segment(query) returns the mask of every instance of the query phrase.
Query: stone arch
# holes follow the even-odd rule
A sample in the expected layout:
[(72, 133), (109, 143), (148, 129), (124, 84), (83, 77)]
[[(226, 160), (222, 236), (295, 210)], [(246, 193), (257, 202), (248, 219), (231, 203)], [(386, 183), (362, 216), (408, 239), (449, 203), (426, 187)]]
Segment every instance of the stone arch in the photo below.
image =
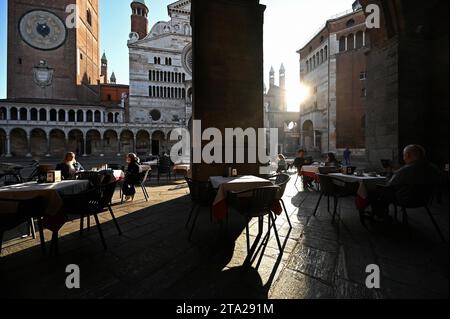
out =
[(36, 108), (32, 108), (30, 111), (30, 120), (33, 121), (38, 121), (38, 110)]
[(65, 134), (62, 130), (58, 129), (54, 129), (50, 132), (49, 137), (49, 150), (51, 155), (63, 156), (65, 154), (66, 150), (66, 145)]
[(165, 136), (164, 132), (158, 130), (152, 133), (152, 155), (162, 155), (163, 152), (167, 150), (163, 149), (165, 148)]
[(57, 120), (57, 111), (55, 109), (51, 109), (50, 112), (50, 119), (48, 119), (52, 122), (56, 122)]
[(84, 135), (82, 131), (77, 129), (73, 129), (75, 130), (71, 130), (68, 134), (68, 149), (73, 152), (78, 156), (83, 155), (84, 153)]
[(70, 110), (68, 113), (68, 121), (71, 122), (75, 122), (76, 120), (76, 114), (74, 110)]
[(120, 135), (120, 147), (122, 152), (127, 153), (133, 153), (135, 148), (134, 145), (134, 133), (131, 131), (126, 129), (122, 131)]
[(19, 116), (18, 113), (18, 109), (16, 107), (12, 107), (10, 110), (10, 119), (14, 121), (18, 120)]
[(312, 150), (314, 147), (314, 126), (312, 120), (308, 120), (303, 123), (302, 127), (303, 145), (306, 150)]
[(26, 108), (22, 107), (21, 109), (20, 107), (19, 116), (20, 116), (19, 120), (22, 121), (27, 121), (28, 119), (28, 110)]
[(28, 153), (28, 142), (27, 135), (26, 131), (20, 128), (14, 128), (10, 133), (10, 140), (11, 154), (14, 156), (19, 157), (23, 157), (27, 155)]
[(82, 110), (78, 110), (76, 116), (76, 122), (80, 123), (84, 122), (84, 114)]
[(47, 121), (47, 110), (43, 108), (42, 107), (39, 111), (39, 121)]
[(66, 111), (62, 109), (61, 108), (58, 112), (58, 122), (65, 122), (66, 120)]
[(89, 123), (94, 121), (93, 114), (94, 113), (90, 110), (89, 109), (86, 113), (86, 117), (85, 122), (89, 122)]
[(4, 107), (0, 107), (0, 120), (7, 120), (7, 109)]
[(48, 150), (48, 141), (46, 132), (42, 129), (38, 128), (34, 128), (30, 133), (30, 150), (32, 155), (35, 156), (44, 156), (47, 154)]
[(103, 136), (105, 149), (104, 150), (105, 154), (107, 154), (111, 155), (116, 153), (119, 151), (118, 147), (119, 143), (118, 136), (117, 132), (113, 130), (108, 130), (106, 131), (105, 131)]
[(7, 154), (7, 147), (6, 142), (7, 144), (6, 135), (6, 131), (1, 128), (0, 129), (0, 156), (3, 156)]
[(150, 154), (151, 148), (150, 138), (150, 134), (149, 132), (144, 130), (141, 130), (137, 132), (136, 137), (136, 151), (139, 157), (140, 156), (145, 156), (149, 154)]
[(116, 122), (114, 120), (114, 114), (111, 112), (109, 112), (107, 116), (107, 121), (108, 123), (112, 123)]
[(86, 154), (89, 155), (101, 154), (103, 152), (103, 148), (101, 142), (102, 141), (100, 132), (96, 130), (89, 130), (86, 134)]
[(101, 112), (97, 110), (94, 113), (94, 122), (96, 123), (100, 123), (101, 121)]

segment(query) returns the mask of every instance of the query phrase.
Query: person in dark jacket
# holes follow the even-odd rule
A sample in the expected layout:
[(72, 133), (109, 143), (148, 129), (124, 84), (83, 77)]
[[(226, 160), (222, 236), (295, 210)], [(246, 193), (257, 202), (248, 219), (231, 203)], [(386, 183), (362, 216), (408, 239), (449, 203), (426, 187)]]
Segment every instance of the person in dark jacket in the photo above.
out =
[(389, 211), (388, 206), (397, 200), (396, 195), (399, 194), (413, 200), (410, 195), (408, 195), (410, 188), (416, 186), (421, 186), (434, 188), (440, 186), (443, 182), (443, 176), (437, 167), (428, 161), (426, 159), (426, 151), (421, 145), (409, 145), (404, 149), (403, 154), (404, 166), (394, 173), (393, 177), (388, 182), (385, 187), (379, 187), (376, 196), (375, 209), (380, 217), (388, 218)]
[(132, 153), (127, 155), (127, 160), (128, 166), (126, 172), (125, 177), (122, 188), (122, 192), (126, 197), (126, 201), (132, 200), (136, 192), (134, 184), (135, 185), (139, 180), (140, 168), (138, 163), (136, 154)]
[[(312, 161), (308, 158), (305, 157), (305, 152), (302, 148), (297, 152), (297, 156), (294, 161), (293, 165), (297, 170), (298, 175), (301, 176), (302, 174), (302, 167), (305, 165), (311, 165)], [(310, 177), (306, 176), (302, 176), (302, 178), (304, 189), (311, 188), (313, 188), (313, 184), (312, 184), (314, 180)]]

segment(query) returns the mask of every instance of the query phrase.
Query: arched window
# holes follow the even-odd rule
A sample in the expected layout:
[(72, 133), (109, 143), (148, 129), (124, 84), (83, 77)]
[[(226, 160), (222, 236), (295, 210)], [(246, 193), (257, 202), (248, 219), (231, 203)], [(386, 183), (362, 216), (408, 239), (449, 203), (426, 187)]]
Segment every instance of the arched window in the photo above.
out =
[(0, 120), (6, 120), (7, 118), (7, 109), (5, 107), (1, 107), (0, 110)]
[(30, 120), (33, 121), (38, 121), (38, 113), (37, 109), (33, 108), (32, 108), (30, 112)]
[(56, 122), (57, 120), (57, 111), (53, 109), (51, 110), (50, 111), (50, 121), (52, 122)]
[(12, 107), (10, 111), (11, 115), (9, 116), (11, 116), (11, 120), (15, 121), (18, 120), (18, 112), (17, 108), (13, 107), (13, 109)]
[(306, 66), (307, 72), (311, 71), (309, 69), (309, 61), (306, 61)]
[(93, 112), (89, 110), (88, 112), (87, 110), (86, 117), (86, 122), (93, 122)]
[(328, 59), (328, 46), (325, 46), (324, 51), (324, 58), (326, 62)]
[(323, 48), (320, 52), (320, 63), (322, 64), (324, 61), (324, 53)]
[(159, 56), (157, 59), (157, 64), (161, 64), (161, 59)]
[(40, 109), (39, 112), (39, 121), (47, 121), (47, 110), (45, 109)]
[(169, 58), (169, 65), (172, 65), (172, 60), (173, 59)]
[(28, 117), (28, 114), (27, 109), (23, 108), (21, 108), (20, 111), (20, 120), (23, 121), (27, 121)]
[(347, 21), (346, 24), (347, 28), (349, 28), (355, 25), (355, 20), (353, 19), (351, 19)]
[(182, 90), (182, 98), (185, 99), (186, 97), (186, 92), (184, 88)]
[(95, 111), (95, 121), (96, 123), (100, 123), (101, 121), (101, 112), (99, 111)]
[(174, 90), (173, 86), (170, 90), (170, 97), (173, 98), (174, 98)]
[(152, 97), (152, 86), (149, 86), (149, 97)]
[(78, 110), (77, 113), (77, 117), (76, 121), (81, 123), (82, 122), (84, 121), (84, 115), (82, 110)]
[(340, 37), (339, 42), (339, 52), (344, 52), (346, 49), (346, 38), (347, 37), (344, 36)]
[(185, 75), (183, 72), (182, 77), (182, 82), (185, 82)]
[(71, 122), (75, 122), (75, 112), (74, 110), (70, 110), (68, 115), (69, 117), (68, 121)]
[(154, 64), (157, 64), (158, 60), (157, 62), (157, 57), (154, 57)]
[(59, 110), (58, 113), (58, 121), (61, 122), (65, 122), (66, 120), (66, 115), (64, 110)]
[(108, 123), (114, 123), (114, 114), (112, 113), (108, 113), (107, 119)]

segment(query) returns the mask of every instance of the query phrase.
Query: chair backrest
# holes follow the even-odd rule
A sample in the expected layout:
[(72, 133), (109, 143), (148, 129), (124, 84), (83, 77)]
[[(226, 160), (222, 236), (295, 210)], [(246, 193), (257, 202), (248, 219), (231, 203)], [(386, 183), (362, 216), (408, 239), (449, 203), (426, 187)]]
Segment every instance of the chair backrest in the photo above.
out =
[(432, 185), (420, 184), (414, 185), (405, 185), (396, 187), (395, 196), (397, 204), (402, 207), (411, 209), (424, 207), (429, 205), (435, 189)]
[(290, 176), (286, 174), (279, 174), (278, 176), (277, 174), (275, 181), (275, 185), (279, 187), (276, 198), (281, 200), (284, 195), (287, 185), (288, 184), (290, 180)]
[(323, 174), (318, 174), (320, 183), (321, 192), (326, 195), (328, 196), (333, 195), (337, 193), (337, 186), (334, 182), (333, 184), (333, 179), (331, 176)]
[(244, 205), (244, 209), (241, 209), (241, 213), (249, 217), (260, 217), (269, 214), (273, 206), (277, 200), (277, 194), (279, 191), (279, 186), (270, 186), (258, 188), (251, 190), (251, 196), (248, 200), (248, 205)]
[(207, 205), (211, 203), (212, 197), (212, 193), (213, 193), (211, 185), (209, 182), (198, 181), (194, 180), (191, 178), (186, 177), (185, 179), (188, 185), (190, 193), (191, 200), (195, 203), (203, 205)]
[(83, 172), (79, 172), (75, 174), (75, 179), (80, 180), (86, 180), (90, 181), (93, 186), (97, 186), (101, 184), (102, 182), (102, 174), (99, 173), (101, 172), (95, 172), (85, 171)]

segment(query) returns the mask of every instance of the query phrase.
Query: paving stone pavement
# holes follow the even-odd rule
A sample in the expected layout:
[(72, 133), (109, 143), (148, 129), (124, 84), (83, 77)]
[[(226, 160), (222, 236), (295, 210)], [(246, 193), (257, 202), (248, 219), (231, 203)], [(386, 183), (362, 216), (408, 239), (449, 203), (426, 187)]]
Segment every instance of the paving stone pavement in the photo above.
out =
[[(164, 185), (151, 184), (147, 187), (151, 198), (147, 203), (139, 190), (135, 202), (120, 205), (117, 191), (114, 199), (116, 203), (113, 208), (123, 233), (119, 237), (108, 213), (101, 214), (100, 218), (108, 247), (106, 252), (102, 248), (97, 230), (93, 226), (89, 232), (79, 235), (79, 219), (68, 222), (60, 232), (59, 253), (57, 257), (42, 256), (37, 239), (16, 237), (25, 231), (25, 226), (7, 234), (0, 260), (0, 298), (7, 298), (194, 298), (250, 298), (267, 299), (340, 298), (448, 298), (448, 268), (449, 264), (448, 245), (441, 242), (426, 213), (420, 210), (411, 211), (409, 232), (399, 224), (369, 222), (363, 228), (352, 199), (343, 200), (339, 207), (340, 220), (333, 225), (324, 199), (316, 216), (312, 216), (318, 197), (316, 192), (297, 190), (294, 175), (289, 184), (284, 199), (293, 227), (290, 231), (285, 214), (279, 216), (276, 222), (283, 248), (281, 255), (273, 231), (269, 239), (260, 238), (255, 247), (260, 249), (251, 265), (244, 266), (247, 255), (244, 220), (238, 213), (231, 211), (228, 227), (210, 219), (209, 210), (203, 210), (191, 242), (185, 224), (191, 205), (187, 185), (181, 181)], [(81, 288), (70, 290), (65, 287), (66, 267), (69, 263), (79, 265), (81, 273)], [(432, 211), (444, 233), (448, 235), (448, 195), (441, 204), (433, 204)], [(381, 288), (373, 290), (366, 288), (366, 265), (377, 264), (381, 271)], [(258, 240), (258, 220), (252, 220), (250, 230), (252, 242)], [(51, 234), (45, 231), (46, 241), (50, 240)]]

